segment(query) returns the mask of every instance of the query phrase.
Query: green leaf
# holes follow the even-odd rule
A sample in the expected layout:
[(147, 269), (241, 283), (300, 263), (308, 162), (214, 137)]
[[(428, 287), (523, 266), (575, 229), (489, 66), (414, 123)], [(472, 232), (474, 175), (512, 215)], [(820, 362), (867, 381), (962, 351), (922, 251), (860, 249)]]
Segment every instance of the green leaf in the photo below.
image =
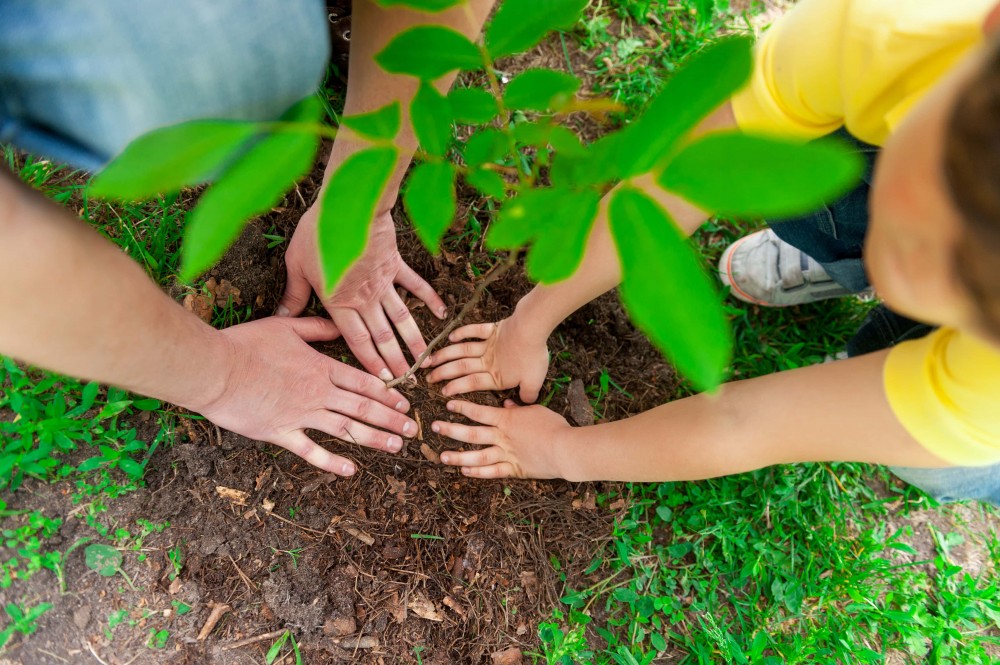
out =
[(468, 0), (376, 0), (376, 4), (383, 7), (389, 7), (402, 6), (417, 11), (428, 13), (436, 13), (464, 3)]
[(441, 157), (446, 154), (452, 137), (451, 114), (451, 109), (447, 99), (436, 90), (433, 85), (426, 81), (422, 81), (411, 104), (410, 113), (415, 135), (424, 151), (432, 155)]
[(206, 182), (218, 172), (256, 132), (257, 126), (253, 123), (216, 120), (203, 120), (180, 124), (152, 131), (133, 141), (91, 181), (88, 189), (90, 196), (128, 200), (147, 199), (157, 194), (174, 192), (181, 188)]
[(401, 127), (401, 104), (396, 101), (372, 112), (342, 117), (342, 124), (357, 133), (368, 138), (376, 140), (390, 140), (396, 137)]
[[(182, 281), (189, 281), (213, 265), (236, 238), (249, 219), (271, 210), (294, 184), (312, 168), (319, 141), (315, 135), (302, 129), (288, 129), (278, 131), (259, 141), (238, 161), (229, 167), (216, 183), (205, 192), (187, 222), (182, 250), (182, 264), (180, 275)], [(290, 122), (317, 121), (323, 111), (319, 100), (313, 95), (289, 111), (283, 119)]]
[(127, 457), (123, 457), (118, 462), (117, 466), (127, 475), (131, 478), (136, 480), (141, 479), (144, 474), (145, 470), (144, 466)]
[(510, 147), (508, 138), (503, 132), (493, 128), (488, 128), (479, 131), (472, 135), (466, 142), (462, 152), (467, 165), (472, 167), (495, 162), (507, 154)]
[(160, 401), (152, 398), (137, 399), (133, 402), (133, 406), (137, 409), (143, 411), (154, 411), (160, 409), (162, 405)]
[(544, 111), (561, 109), (569, 103), (581, 84), (575, 76), (562, 72), (544, 69), (529, 69), (515, 77), (507, 86), (504, 92), (504, 104), (511, 109)]
[(506, 196), (506, 182), (497, 172), (486, 169), (475, 169), (467, 172), (464, 177), (466, 181), (484, 195), (492, 197), (499, 200), (503, 200)]
[(749, 217), (789, 217), (813, 211), (823, 203), (837, 198), (857, 182), (863, 170), (862, 160), (845, 146), (834, 140), (815, 141), (807, 144), (780, 139), (750, 136), (739, 133), (710, 134), (687, 146), (671, 160), (659, 178), (659, 184), (702, 208), (723, 215)]
[(544, 283), (556, 282), (571, 276), (580, 263), (587, 238), (597, 213), (600, 194), (592, 190), (577, 191), (563, 188), (527, 190), (510, 201), (502, 208), (496, 221), (492, 224), (486, 237), (486, 245), (492, 249), (515, 249), (533, 242), (526, 264), (527, 273), (533, 280)]
[(486, 30), (485, 41), (489, 54), (493, 59), (529, 49), (537, 43), (550, 31), (571, 28), (577, 21), (588, 0), (547, 0), (540, 6), (537, 0), (504, 0)]
[(318, 226), (318, 239), (321, 262), (327, 294), (332, 293), (340, 279), (354, 261), (361, 256), (367, 242), (369, 228), (379, 202), (396, 165), (398, 151), (394, 148), (378, 147), (361, 150), (347, 158), (330, 179), (321, 203)]
[(403, 196), (403, 202), (412, 223), (425, 247), (433, 254), (438, 254), (440, 240), (453, 221), (456, 213), (456, 198), (454, 182), (456, 174), (455, 169), (450, 163), (425, 163), (416, 167), (410, 175)]
[(285, 631), (272, 645), (266, 654), (265, 661), (267, 665), (272, 665), (281, 651), (285, 643), (288, 639), (290, 635), (290, 631)]
[(629, 177), (651, 170), (674, 150), (680, 140), (708, 115), (722, 104), (747, 81), (752, 69), (752, 40), (748, 37), (739, 36), (721, 39), (689, 59), (654, 98), (640, 118), (629, 126), (612, 142), (614, 149), (613, 160), (620, 170), (618, 177)]
[(464, 124), (486, 124), (496, 117), (498, 110), (496, 99), (490, 92), (477, 88), (455, 88), (449, 92), (448, 97), (452, 110), (452, 117), (454, 121)]
[(636, 188), (624, 187), (614, 192), (610, 205), (610, 225), (621, 261), (623, 273), (621, 297), (633, 320), (675, 366), (701, 390), (713, 390), (719, 385), (731, 357), (732, 341), (729, 325), (713, 282), (702, 267), (700, 259), (667, 214), (660, 206)]
[(111, 546), (102, 544), (92, 544), (85, 548), (84, 552), (85, 556), (85, 562), (88, 568), (95, 571), (102, 576), (109, 577), (114, 575), (120, 568), (123, 558), (121, 553), (115, 548)]
[(463, 35), (453, 30), (439, 26), (419, 26), (409, 29), (396, 36), (375, 58), (378, 65), (387, 72), (414, 76), (423, 80), (434, 80), (455, 69), (474, 70), (482, 67), (482, 57), (478, 47)]

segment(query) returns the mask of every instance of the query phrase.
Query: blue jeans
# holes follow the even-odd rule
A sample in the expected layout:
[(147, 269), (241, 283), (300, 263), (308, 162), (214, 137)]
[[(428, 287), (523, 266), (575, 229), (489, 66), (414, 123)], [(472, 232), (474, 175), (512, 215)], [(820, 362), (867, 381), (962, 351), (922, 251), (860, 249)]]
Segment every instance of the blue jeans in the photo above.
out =
[[(856, 292), (869, 287), (862, 262), (863, 245), (868, 222), (868, 198), (874, 165), (878, 156), (878, 148), (855, 139), (841, 130), (836, 136), (854, 145), (867, 161), (867, 167), (863, 180), (856, 188), (834, 203), (826, 206), (814, 213), (797, 219), (771, 221), (771, 228), (783, 240), (796, 247), (822, 264), (832, 278), (845, 287)], [(889, 467), (894, 474), (942, 502), (973, 499), (1000, 505), (1000, 464), (981, 467), (920, 468)], [(881, 305), (871, 311), (847, 346), (848, 356), (854, 356), (887, 348), (903, 341), (922, 337), (934, 329), (926, 324), (906, 318)]]
[(0, 143), (13, 144), (29, 152), (86, 169), (98, 169), (136, 137), (155, 128), (197, 118), (268, 120), (277, 118), (295, 102), (315, 91), (323, 76), (329, 52), (329, 34), (323, 0), (102, 0), (93, 3), (74, 0), (1, 0), (0, 5)]

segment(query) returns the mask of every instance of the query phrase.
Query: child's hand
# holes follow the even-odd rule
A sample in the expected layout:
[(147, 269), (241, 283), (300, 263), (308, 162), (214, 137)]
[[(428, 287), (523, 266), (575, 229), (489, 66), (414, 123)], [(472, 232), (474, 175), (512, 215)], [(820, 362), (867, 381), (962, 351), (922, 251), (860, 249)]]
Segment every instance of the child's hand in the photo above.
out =
[(442, 390), (442, 395), (451, 396), (482, 390), (501, 390), (520, 386), (520, 399), (529, 403), (536, 401), (548, 370), (548, 351), (544, 339), (522, 333), (515, 318), (511, 317), (500, 322), (466, 325), (451, 333), (448, 340), (455, 342), (477, 338), (484, 341), (465, 341), (437, 351), (430, 357), (430, 364), (437, 368), (428, 374), (427, 380), (432, 383), (444, 380), (451, 380)]
[(521, 407), (507, 399), (503, 408), (490, 407), (463, 401), (450, 401), (446, 408), (485, 426), (471, 426), (441, 421), (432, 422), (432, 431), (458, 441), (484, 447), (469, 451), (446, 451), (441, 454), (441, 463), (460, 467), (463, 475), (480, 478), (499, 478), (510, 477), (546, 479), (566, 477), (564, 469), (571, 460), (569, 444), (573, 429), (564, 418), (544, 407), (537, 405)]

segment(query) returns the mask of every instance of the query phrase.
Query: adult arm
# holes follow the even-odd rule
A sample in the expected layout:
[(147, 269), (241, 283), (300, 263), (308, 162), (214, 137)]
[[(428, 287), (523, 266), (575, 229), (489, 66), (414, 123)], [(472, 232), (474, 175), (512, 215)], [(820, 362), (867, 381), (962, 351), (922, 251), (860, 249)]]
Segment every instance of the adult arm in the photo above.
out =
[(949, 466), (918, 443), (899, 422), (886, 399), (882, 376), (888, 350), (846, 360), (802, 368), (722, 385), (716, 395), (702, 394), (671, 402), (626, 420), (573, 429), (561, 416), (541, 406), (518, 407), (508, 401), (506, 408), (492, 408), (461, 401), (449, 402), (449, 409), (482, 424), (477, 426), (435, 421), (432, 430), (459, 441), (476, 445), (476, 450), (441, 453), (442, 462), (461, 467), (465, 475), (488, 478), (509, 476), (544, 478), (560, 477), (575, 481), (596, 480), (650, 481), (696, 480), (743, 472), (775, 464), (806, 462), (853, 461), (919, 467)]
[[(414, 358), (427, 349), (422, 334), (393, 285), (400, 285), (421, 299), (439, 319), (445, 317), (445, 305), (434, 289), (402, 260), (397, 249), (391, 210), (397, 198), (400, 185), (417, 145), (407, 113), (418, 86), (416, 78), (387, 73), (375, 63), (374, 56), (401, 31), (422, 24), (444, 25), (475, 39), (495, 0), (475, 0), (439, 14), (424, 14), (400, 8), (381, 9), (369, 0), (357, 0), (353, 8), (351, 49), (345, 114), (351, 115), (374, 110), (399, 101), (403, 110), (403, 127), (396, 141), (400, 154), (396, 167), (378, 207), (365, 252), (344, 277), (334, 295), (322, 301), (353, 352), (367, 370), (387, 380), (404, 373), (409, 367), (394, 333), (395, 327)], [(294, 316), (303, 311), (313, 291), (324, 292), (317, 245), (318, 206), (314, 205), (301, 218), (286, 255), (287, 287), (278, 309), (279, 315)], [(336, 137), (325, 175), (325, 181), (354, 153), (366, 147), (366, 142), (342, 128)], [(456, 78), (453, 72), (435, 83), (441, 91), (447, 90)]]
[(322, 319), (282, 320), (272, 318), (217, 331), (175, 303), (147, 278), (139, 266), (95, 231), (0, 169), (0, 304), (0, 353), (55, 371), (112, 384), (169, 401), (205, 415), (216, 424), (246, 436), (281, 445), (318, 467), (347, 476), (355, 469), (349, 461), (320, 447), (305, 435), (304, 428), (319, 430), (336, 437), (385, 450), (400, 450), (400, 437), (373, 428), (361, 421), (405, 435), (415, 434), (415, 423), (403, 414), (409, 408), (402, 396), (369, 375), (332, 360), (310, 348), (306, 342), (331, 340), (339, 335), (334, 324)]

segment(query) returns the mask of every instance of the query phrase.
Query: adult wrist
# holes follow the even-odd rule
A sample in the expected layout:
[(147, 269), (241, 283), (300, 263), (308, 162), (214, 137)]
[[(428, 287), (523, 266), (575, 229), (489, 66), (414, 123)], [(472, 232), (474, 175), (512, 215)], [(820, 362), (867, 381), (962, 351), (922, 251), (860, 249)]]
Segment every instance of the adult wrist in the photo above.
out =
[(197, 343), (200, 350), (197, 361), (192, 362), (193, 371), (188, 374), (194, 378), (193, 385), (186, 390), (184, 395), (171, 401), (196, 413), (207, 413), (225, 400), (233, 385), (238, 379), (238, 365), (236, 348), (229, 336), (222, 332), (204, 324), (198, 332), (200, 339)]

